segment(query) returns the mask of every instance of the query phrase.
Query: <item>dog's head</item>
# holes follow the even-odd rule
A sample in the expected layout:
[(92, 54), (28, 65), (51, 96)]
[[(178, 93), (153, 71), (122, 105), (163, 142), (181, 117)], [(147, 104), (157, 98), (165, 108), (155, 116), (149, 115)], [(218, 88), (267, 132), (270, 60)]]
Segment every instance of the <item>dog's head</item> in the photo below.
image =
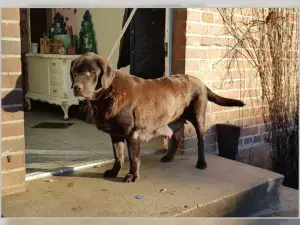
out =
[(91, 99), (95, 93), (103, 89), (107, 89), (111, 84), (115, 76), (115, 74), (108, 62), (101, 57), (93, 53), (86, 53), (73, 60), (71, 64), (70, 73), (72, 84), (71, 88), (72, 88), (75, 96), (79, 96), (83, 97), (87, 99)]

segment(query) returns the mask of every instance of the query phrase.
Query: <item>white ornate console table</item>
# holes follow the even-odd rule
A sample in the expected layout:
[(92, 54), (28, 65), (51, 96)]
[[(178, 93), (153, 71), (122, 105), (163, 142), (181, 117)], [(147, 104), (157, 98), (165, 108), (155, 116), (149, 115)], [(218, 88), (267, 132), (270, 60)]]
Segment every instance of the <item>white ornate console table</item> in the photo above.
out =
[(31, 99), (46, 102), (52, 104), (59, 105), (62, 109), (64, 113), (64, 119), (68, 120), (68, 110), (71, 105), (78, 105), (81, 98), (74, 97), (71, 87), (70, 68), (71, 62), (80, 55), (68, 55), (46, 54), (39, 54), (29, 53), (25, 55), (27, 56), (28, 77), (28, 91), (25, 97), (28, 104), (28, 109), (31, 110)]

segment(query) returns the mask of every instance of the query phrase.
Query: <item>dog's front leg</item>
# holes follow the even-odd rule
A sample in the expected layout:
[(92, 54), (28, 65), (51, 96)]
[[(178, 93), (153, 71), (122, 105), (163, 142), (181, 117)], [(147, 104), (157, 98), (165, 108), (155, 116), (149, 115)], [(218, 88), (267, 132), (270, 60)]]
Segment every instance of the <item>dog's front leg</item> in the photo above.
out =
[(130, 168), (129, 173), (125, 176), (124, 181), (125, 182), (134, 182), (139, 179), (139, 175), (140, 159), (140, 142), (139, 138), (135, 137), (133, 136), (135, 135), (131, 135), (127, 138), (126, 142), (127, 141), (128, 154), (130, 163)]
[(112, 169), (105, 171), (104, 176), (105, 177), (116, 177), (121, 169), (124, 163), (124, 155), (125, 139), (121, 137), (115, 136), (111, 136), (111, 139), (113, 147), (115, 161)]

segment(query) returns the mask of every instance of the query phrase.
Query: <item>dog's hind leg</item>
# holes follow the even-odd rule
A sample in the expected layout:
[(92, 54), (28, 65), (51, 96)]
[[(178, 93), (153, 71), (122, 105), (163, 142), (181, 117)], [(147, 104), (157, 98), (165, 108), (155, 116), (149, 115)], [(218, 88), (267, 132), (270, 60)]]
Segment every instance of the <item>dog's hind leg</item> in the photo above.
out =
[(121, 169), (124, 163), (124, 155), (125, 139), (121, 137), (117, 136), (111, 136), (111, 139), (113, 147), (115, 161), (112, 169), (105, 171), (104, 176), (105, 177), (116, 177)]
[(168, 151), (166, 155), (163, 157), (162, 157), (160, 161), (163, 162), (172, 162), (174, 158), (179, 145), (180, 139), (180, 130), (183, 126), (185, 121), (186, 120), (180, 119), (179, 120), (172, 123), (168, 125), (168, 129), (170, 129), (173, 134), (172, 135), (169, 141)]
[(163, 162), (172, 162), (175, 156), (176, 152), (177, 151), (180, 140), (180, 131), (178, 131), (174, 133), (169, 141), (169, 143), (168, 150), (166, 155), (162, 157), (160, 161)]
[(207, 105), (207, 100), (204, 99), (200, 97), (197, 97), (193, 102), (190, 109), (192, 110), (190, 116), (191, 116), (190, 121), (193, 125), (195, 128), (196, 133), (198, 141), (197, 145), (198, 149), (198, 158), (196, 166), (199, 169), (206, 169), (207, 165), (205, 158), (204, 145), (205, 122), (205, 116)]

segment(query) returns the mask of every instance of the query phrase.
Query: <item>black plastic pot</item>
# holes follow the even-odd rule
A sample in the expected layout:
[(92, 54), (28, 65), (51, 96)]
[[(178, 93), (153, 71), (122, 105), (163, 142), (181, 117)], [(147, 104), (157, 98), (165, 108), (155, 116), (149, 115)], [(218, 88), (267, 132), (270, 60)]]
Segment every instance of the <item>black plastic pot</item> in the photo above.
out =
[(238, 147), (240, 134), (241, 127), (229, 124), (217, 124), (217, 132), (218, 142), (219, 156), (229, 159), (234, 160), (236, 160), (237, 155), (238, 151)]

